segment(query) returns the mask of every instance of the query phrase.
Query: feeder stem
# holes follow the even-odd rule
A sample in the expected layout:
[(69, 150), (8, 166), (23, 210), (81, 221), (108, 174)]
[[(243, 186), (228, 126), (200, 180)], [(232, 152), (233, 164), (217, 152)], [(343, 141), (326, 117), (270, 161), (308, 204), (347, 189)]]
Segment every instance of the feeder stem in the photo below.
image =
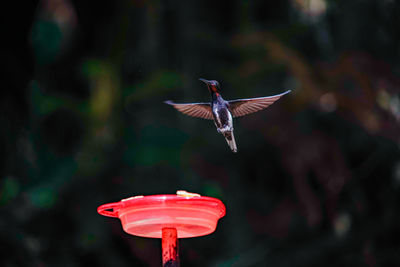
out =
[(180, 267), (179, 260), (178, 241), (176, 228), (163, 228), (162, 231), (162, 255), (163, 267)]

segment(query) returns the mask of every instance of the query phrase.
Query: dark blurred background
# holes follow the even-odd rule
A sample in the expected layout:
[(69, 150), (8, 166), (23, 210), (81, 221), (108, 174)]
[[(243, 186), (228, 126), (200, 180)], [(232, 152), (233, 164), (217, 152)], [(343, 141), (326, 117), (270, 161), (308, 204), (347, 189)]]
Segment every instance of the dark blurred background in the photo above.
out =
[[(0, 131), (0, 256), (0, 266), (161, 266), (160, 240), (130, 236), (122, 230), (119, 220), (99, 216), (96, 211), (99, 205), (136, 195), (171, 193), (181, 189), (221, 199), (227, 205), (227, 214), (219, 223), (216, 232), (209, 236), (179, 240), (182, 266), (400, 266), (400, 126), (400, 60), (400, 2), (392, 0), (362, 0), (204, 1), (141, 0), (109, 1), (48, 0), (22, 3), (3, 9), (3, 37), (1, 53), (4, 71), (1, 94)], [(220, 82), (225, 99), (267, 96), (291, 89), (292, 93), (282, 98), (266, 110), (234, 121), (239, 153), (233, 154), (211, 121), (187, 117), (161, 102), (170, 98), (178, 102), (209, 101), (209, 92), (197, 78), (215, 79)]]

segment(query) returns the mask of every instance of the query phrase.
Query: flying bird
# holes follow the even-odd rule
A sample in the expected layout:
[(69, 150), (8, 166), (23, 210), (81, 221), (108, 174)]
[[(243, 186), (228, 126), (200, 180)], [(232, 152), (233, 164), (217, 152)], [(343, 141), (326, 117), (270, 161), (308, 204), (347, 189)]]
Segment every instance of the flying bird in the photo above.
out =
[(216, 126), (218, 132), (224, 136), (232, 152), (237, 153), (237, 147), (233, 132), (233, 118), (242, 116), (256, 112), (266, 108), (272, 104), (284, 95), (290, 92), (290, 90), (280, 94), (272, 96), (253, 98), (231, 100), (227, 101), (223, 99), (220, 93), (220, 84), (215, 80), (198, 79), (206, 84), (211, 95), (211, 102), (197, 103), (175, 103), (171, 101), (165, 101), (165, 103), (171, 105), (179, 111), (187, 115), (205, 119), (213, 120)]

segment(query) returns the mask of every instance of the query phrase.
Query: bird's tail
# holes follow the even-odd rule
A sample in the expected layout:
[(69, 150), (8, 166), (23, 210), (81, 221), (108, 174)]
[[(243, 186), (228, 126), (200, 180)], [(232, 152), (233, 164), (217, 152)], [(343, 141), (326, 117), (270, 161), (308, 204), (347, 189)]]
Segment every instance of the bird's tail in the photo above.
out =
[(234, 136), (233, 131), (228, 131), (230, 132), (226, 132), (225, 131), (224, 136), (228, 144), (232, 151), (232, 152), (236, 153), (237, 152), (237, 148)]

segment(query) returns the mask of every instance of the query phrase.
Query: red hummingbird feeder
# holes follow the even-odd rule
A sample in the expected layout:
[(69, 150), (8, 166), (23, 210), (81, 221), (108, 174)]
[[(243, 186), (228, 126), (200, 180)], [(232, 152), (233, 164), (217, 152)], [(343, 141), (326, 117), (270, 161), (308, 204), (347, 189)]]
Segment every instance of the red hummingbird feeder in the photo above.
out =
[(137, 196), (121, 200), (120, 202), (106, 204), (99, 206), (97, 210), (99, 214), (111, 217), (118, 217), (121, 221), (124, 231), (132, 235), (151, 238), (162, 238), (162, 256), (163, 266), (179, 266), (179, 261), (178, 238), (186, 238), (202, 236), (210, 234), (215, 231), (218, 220), (224, 216), (226, 211), (224, 204), (218, 199), (210, 197), (200, 196), (199, 194), (189, 193), (185, 191), (177, 191), (176, 195), (163, 195)]

